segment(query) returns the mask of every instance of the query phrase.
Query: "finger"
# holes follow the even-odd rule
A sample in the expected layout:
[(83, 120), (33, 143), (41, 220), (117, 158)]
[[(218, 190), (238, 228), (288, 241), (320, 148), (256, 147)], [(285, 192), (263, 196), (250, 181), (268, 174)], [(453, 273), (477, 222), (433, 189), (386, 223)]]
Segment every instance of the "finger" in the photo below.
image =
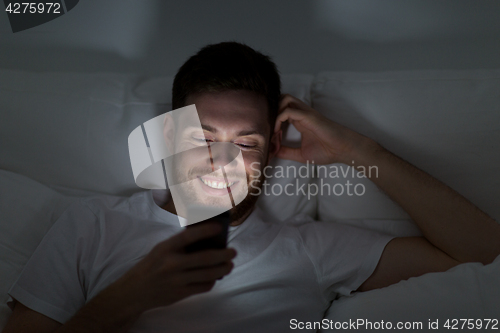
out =
[(215, 266), (205, 268), (186, 271), (181, 274), (182, 278), (187, 284), (194, 283), (200, 283), (213, 281), (218, 279), (230, 273), (235, 265), (231, 262), (226, 263)]
[(276, 156), (277, 158), (291, 160), (296, 161), (302, 163), (306, 163), (306, 159), (303, 158), (301, 148), (295, 148), (284, 146), (282, 145)]
[(291, 100), (291, 95), (287, 94), (282, 94), (281, 97), (279, 105), (279, 112), (277, 113), (281, 113), (283, 109), (285, 109), (289, 103), (290, 103), (292, 99)]
[(286, 108), (291, 106), (293, 105), (291, 105), (294, 101), (292, 96), (287, 94), (288, 95), (284, 95), (280, 102), (278, 113), (279, 114), (283, 112)]
[(304, 111), (302, 110), (288, 107), (281, 113), (278, 116), (275, 123), (275, 127), (274, 132), (276, 132), (280, 130), (282, 123), (286, 122), (287, 121), (299, 121), (303, 120), (306, 116)]
[(230, 247), (226, 249), (218, 250), (205, 250), (189, 254), (184, 255), (183, 262), (182, 260), (181, 268), (185, 269), (189, 269), (207, 267), (225, 263), (228, 262), (236, 256), (236, 251)]
[(281, 113), (285, 108), (289, 107), (301, 109), (307, 109), (310, 107), (306, 103), (299, 99), (289, 94), (283, 94), (281, 100), (280, 99), (279, 113)]
[(205, 224), (201, 224), (198, 226), (187, 228), (181, 232), (162, 242), (158, 246), (162, 251), (169, 250), (177, 250), (182, 249), (186, 246), (197, 241), (202, 239), (211, 237), (219, 234), (222, 230), (220, 225), (216, 223), (207, 223)]

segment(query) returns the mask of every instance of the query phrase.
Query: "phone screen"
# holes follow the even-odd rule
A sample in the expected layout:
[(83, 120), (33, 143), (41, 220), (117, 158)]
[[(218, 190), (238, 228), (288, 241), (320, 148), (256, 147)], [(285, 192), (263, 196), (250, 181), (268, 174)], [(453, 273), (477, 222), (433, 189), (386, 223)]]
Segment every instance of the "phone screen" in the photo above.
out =
[(226, 211), (218, 215), (203, 221), (193, 224), (187, 226), (187, 228), (195, 227), (200, 224), (205, 223), (211, 223), (215, 222), (220, 224), (222, 227), (222, 232), (214, 236), (209, 238), (203, 239), (191, 244), (186, 247), (186, 252), (189, 253), (203, 250), (208, 249), (221, 249), (226, 248), (227, 244), (227, 240), (228, 230), (230, 222), (230, 215), (228, 211)]

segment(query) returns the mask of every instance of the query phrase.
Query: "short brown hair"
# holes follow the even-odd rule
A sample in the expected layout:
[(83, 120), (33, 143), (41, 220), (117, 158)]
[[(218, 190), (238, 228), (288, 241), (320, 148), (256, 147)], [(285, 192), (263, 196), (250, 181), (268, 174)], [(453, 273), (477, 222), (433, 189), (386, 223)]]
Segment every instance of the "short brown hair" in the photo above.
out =
[(268, 105), (269, 121), (273, 130), (278, 111), (281, 92), (280, 76), (277, 67), (270, 57), (263, 54), (242, 43), (234, 42), (223, 42), (205, 46), (197, 53), (189, 58), (181, 67), (175, 77), (172, 92), (172, 108), (176, 109), (185, 106), (187, 96), (197, 93), (210, 92), (221, 92), (229, 90), (248, 90), (265, 96)]

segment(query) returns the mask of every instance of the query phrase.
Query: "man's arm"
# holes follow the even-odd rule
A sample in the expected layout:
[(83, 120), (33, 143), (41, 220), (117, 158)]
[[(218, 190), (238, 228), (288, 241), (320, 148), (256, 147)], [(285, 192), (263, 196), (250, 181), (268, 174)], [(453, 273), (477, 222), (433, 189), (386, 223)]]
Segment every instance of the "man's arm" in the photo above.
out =
[(423, 232), (424, 237), (407, 237), (394, 239), (387, 244), (377, 267), (372, 275), (359, 289), (363, 291), (386, 286), (414, 276), (418, 276), (429, 272), (444, 271), (463, 262), (481, 262), (485, 264), (491, 263), (500, 253), (500, 225), (462, 196), (441, 182), (391, 153), (372, 140), (326, 118), (301, 101), (289, 95), (284, 95), (281, 102), (279, 115), (276, 122), (275, 131), (279, 130), (283, 122), (291, 122), (302, 135), (301, 148), (281, 147), (277, 157), (303, 162), (314, 160), (317, 164), (343, 163), (360, 167), (378, 166), (378, 175), (372, 174), (371, 180), (406, 211)]
[(430, 272), (443, 272), (461, 263), (440, 250), (423, 237), (399, 237), (391, 240), (386, 246), (374, 271), (370, 277), (356, 290), (359, 291), (366, 291), (385, 287), (413, 277), (417, 277)]
[(216, 280), (230, 273), (233, 267), (232, 259), (237, 255), (234, 249), (222, 249), (206, 250), (193, 253), (185, 253), (185, 247), (199, 240), (213, 236), (221, 232), (220, 226), (216, 224), (206, 224), (187, 229), (158, 244), (140, 261), (119, 279), (106, 288), (84, 306), (70, 319), (66, 323), (61, 324), (21, 304), (17, 303), (3, 333), (101, 333), (117, 333), (126, 332), (134, 323), (143, 312), (153, 308), (170, 305), (192, 295), (209, 291), (214, 287)]
[(405, 210), (419, 227), (425, 237), (407, 238), (399, 238), (392, 241), (386, 246), (376, 270), (358, 289), (364, 291), (386, 286), (414, 276), (419, 276), (429, 272), (445, 271), (454, 266), (466, 262), (480, 262), (484, 264), (491, 263), (500, 253), (500, 225), (458, 193), (441, 182), (377, 145), (372, 143), (361, 150), (356, 151), (353, 158), (357, 167), (378, 166), (378, 176), (372, 174), (371, 180)]
[(7, 333), (13, 332), (20, 333), (49, 333), (53, 332), (61, 326), (61, 324), (53, 319), (32, 310), (20, 303), (16, 302), (13, 312), (2, 332)]
[(378, 177), (372, 174), (371, 180), (405, 210), (419, 227), (427, 240), (433, 245), (459, 262), (480, 262), (484, 264), (491, 263), (500, 253), (500, 225), (494, 220), (458, 193), (441, 182), (379, 146), (373, 143), (371, 148), (365, 147), (355, 151), (352, 157), (356, 166), (365, 166), (370, 165), (378, 167)]

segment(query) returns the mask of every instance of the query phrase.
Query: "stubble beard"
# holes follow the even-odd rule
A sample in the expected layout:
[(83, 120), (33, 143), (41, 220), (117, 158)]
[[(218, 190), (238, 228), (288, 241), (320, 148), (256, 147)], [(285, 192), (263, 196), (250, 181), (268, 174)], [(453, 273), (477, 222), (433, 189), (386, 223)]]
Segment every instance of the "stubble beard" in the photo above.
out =
[[(224, 197), (205, 196), (201, 200), (200, 194), (194, 187), (193, 181), (200, 181), (196, 175), (204, 175), (214, 172), (210, 169), (197, 167), (190, 169), (187, 174), (182, 172), (181, 168), (175, 168), (176, 184), (183, 184), (177, 188), (178, 195), (181, 197), (184, 203), (189, 202), (212, 206), (225, 206), (228, 198)], [(265, 177), (261, 167), (260, 177), (252, 176), (245, 170), (248, 193), (242, 201), (234, 207), (229, 210), (231, 218), (231, 225), (240, 225), (244, 220), (253, 210), (259, 197)], [(244, 177), (233, 174), (229, 174), (227, 177), (233, 177), (237, 179), (240, 179)], [(240, 193), (233, 193), (233, 198), (242, 195), (241, 191)], [(244, 189), (242, 186), (242, 192)]]

